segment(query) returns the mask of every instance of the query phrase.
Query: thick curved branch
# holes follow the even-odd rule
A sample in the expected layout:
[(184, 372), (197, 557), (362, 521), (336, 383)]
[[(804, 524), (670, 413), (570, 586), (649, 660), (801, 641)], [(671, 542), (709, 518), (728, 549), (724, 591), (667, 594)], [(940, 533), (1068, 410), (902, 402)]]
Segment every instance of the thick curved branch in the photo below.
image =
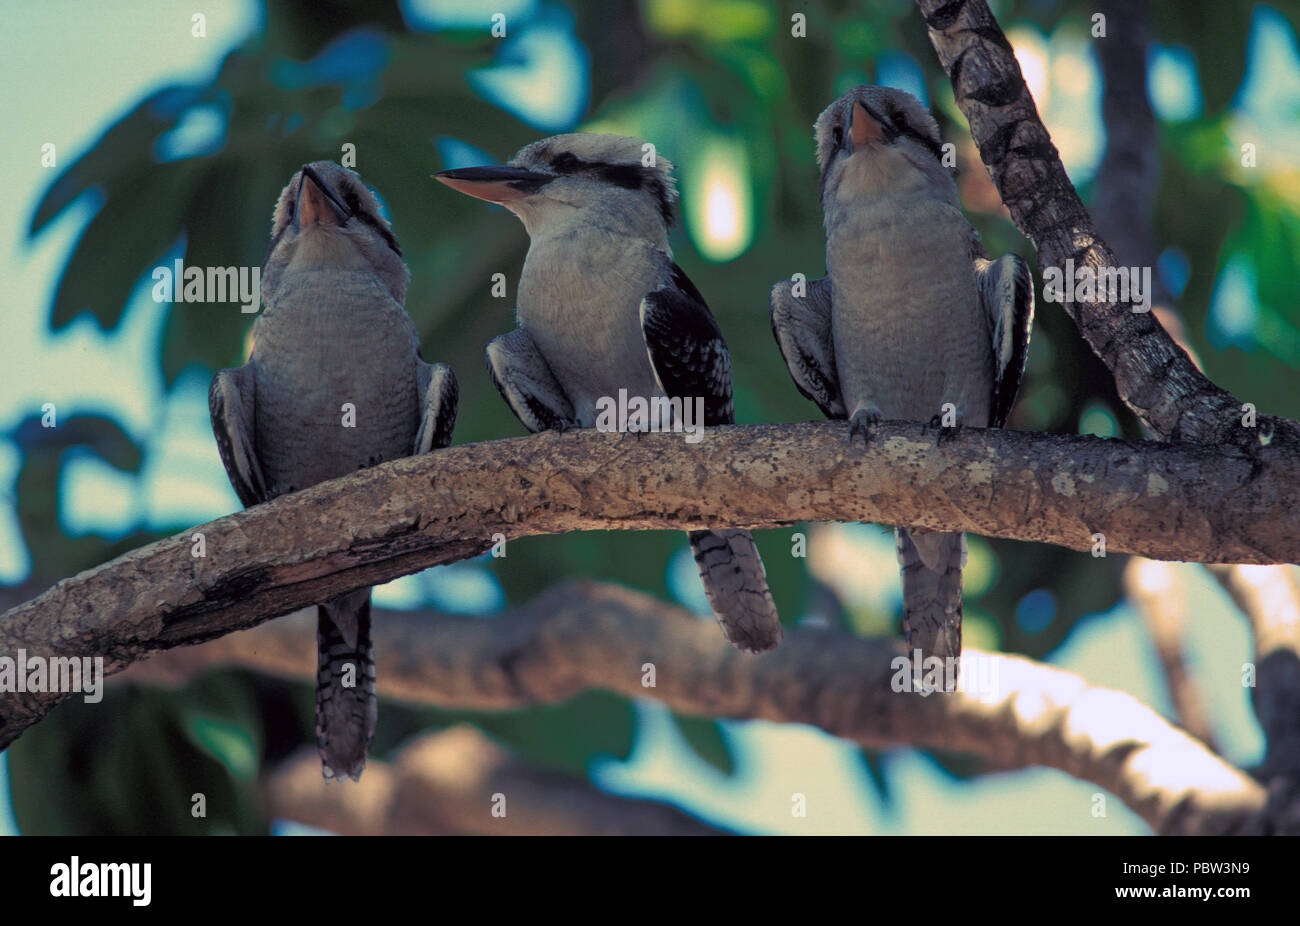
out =
[[(984, 0), (915, 0), (928, 25), (931, 41), (950, 79), (958, 105), (967, 117), (975, 143), (1016, 225), (1037, 246), (1041, 265), (1065, 268), (1065, 260), (1095, 269), (1119, 266), (1113, 251), (1101, 237), (1070, 180), (1025, 84), (1012, 48)], [(1165, 439), (1238, 446), (1245, 450), (1270, 442), (1300, 444), (1300, 425), (1286, 419), (1260, 416), (1256, 428), (1243, 427), (1242, 402), (1204, 376), (1150, 313), (1133, 312), (1131, 304), (1103, 301), (1062, 303), (1088, 343), (1112, 372), (1121, 398), (1148, 427)]]
[[(386, 614), (374, 627), (380, 695), (455, 710), (499, 711), (560, 702), (593, 688), (635, 697), (654, 696), (676, 711), (704, 716), (808, 724), (872, 748), (909, 745), (970, 753), (1004, 770), (1044, 764), (1106, 788), (1162, 833), (1261, 832), (1273, 826), (1265, 812), (1265, 790), (1127, 693), (1092, 686), (1076, 675), (1021, 658), (968, 651), (961, 674), (971, 692), (925, 697), (892, 689), (902, 645), (889, 640), (866, 640), (826, 630), (791, 629), (780, 648), (757, 658), (728, 647), (711, 623), (640, 593), (614, 585), (580, 582), (554, 588), (511, 615), (490, 619), (404, 614)], [(138, 680), (184, 676), (202, 665), (233, 664), (306, 680), (315, 670), (309, 621), (294, 617), (188, 650), (160, 655), (130, 672)], [(654, 687), (645, 686), (652, 665)]]
[(461, 725), (420, 737), (400, 751), (391, 763), (370, 760), (360, 783), (325, 782), (316, 750), (307, 749), (275, 770), (266, 783), (267, 811), (272, 817), (293, 820), (345, 835), (431, 835), (454, 834), (507, 835), (723, 835), (727, 832), (710, 826), (675, 808), (650, 801), (618, 797), (599, 791), (584, 781), (535, 768), (511, 756), (474, 727)]
[[(716, 428), (699, 444), (687, 444), (679, 434), (612, 434), (584, 431), (466, 445), (379, 466), (277, 499), (139, 549), (70, 579), (0, 616), (0, 654), (104, 656), (106, 672), (117, 672), (150, 651), (197, 643), (348, 591), (484, 552), (496, 534), (508, 538), (582, 530), (689, 529), (726, 526), (759, 528), (822, 520), (865, 521), (964, 531), (1090, 549), (1100, 533), (1108, 550), (1179, 560), (1274, 563), (1300, 560), (1300, 460), (1282, 448), (1265, 448), (1262, 464), (1228, 449), (968, 428), (940, 444), (935, 431), (916, 424), (883, 424), (869, 449), (848, 447), (842, 422)], [(0, 695), (0, 749), (66, 695), (30, 692)]]

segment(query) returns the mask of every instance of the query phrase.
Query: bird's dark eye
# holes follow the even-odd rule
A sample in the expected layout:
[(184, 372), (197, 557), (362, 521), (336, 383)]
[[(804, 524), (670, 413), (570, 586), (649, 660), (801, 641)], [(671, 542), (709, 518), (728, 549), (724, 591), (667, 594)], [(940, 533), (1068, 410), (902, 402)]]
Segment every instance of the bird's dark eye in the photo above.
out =
[(836, 147), (841, 146), (843, 139), (843, 131), (840, 126), (836, 125), (833, 131), (833, 142)]
[(902, 111), (895, 111), (892, 115), (891, 120), (895, 127), (899, 129), (905, 129), (907, 126), (906, 118)]
[(557, 172), (564, 173), (576, 170), (579, 165), (578, 158), (570, 152), (564, 152), (557, 156), (552, 161), (552, 166)]

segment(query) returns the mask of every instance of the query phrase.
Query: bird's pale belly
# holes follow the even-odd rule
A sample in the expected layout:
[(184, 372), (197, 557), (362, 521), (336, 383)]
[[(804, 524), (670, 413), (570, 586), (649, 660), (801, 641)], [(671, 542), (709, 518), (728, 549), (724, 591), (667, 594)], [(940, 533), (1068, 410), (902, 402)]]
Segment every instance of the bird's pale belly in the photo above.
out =
[(956, 405), (961, 424), (987, 425), (992, 379), (992, 357), (986, 319), (980, 309), (968, 244), (957, 234), (918, 234), (915, 227), (894, 229), (889, 235), (872, 234), (872, 240), (888, 242), (868, 256), (853, 248), (827, 251), (833, 282), (832, 331), (842, 396), (849, 416), (858, 408), (877, 408), (884, 417), (926, 421), (943, 414), (945, 402)]
[(661, 394), (649, 360), (639, 320), (640, 296), (634, 302), (626, 297), (616, 301), (623, 303), (618, 311), (609, 311), (608, 306), (599, 306), (588, 298), (572, 299), (559, 311), (529, 312), (521, 305), (520, 319), (570, 400), (582, 427), (593, 427), (596, 417), (596, 401), (605, 396), (617, 399), (619, 389), (626, 389), (629, 396), (655, 396)]
[(362, 468), (410, 455), (418, 425), (418, 387), (415, 374), (416, 356), (411, 332), (404, 324), (364, 324), (359, 317), (339, 331), (298, 333), (292, 339), (259, 330), (255, 357), (257, 378), (255, 424), (260, 463), (274, 495), (297, 490)]

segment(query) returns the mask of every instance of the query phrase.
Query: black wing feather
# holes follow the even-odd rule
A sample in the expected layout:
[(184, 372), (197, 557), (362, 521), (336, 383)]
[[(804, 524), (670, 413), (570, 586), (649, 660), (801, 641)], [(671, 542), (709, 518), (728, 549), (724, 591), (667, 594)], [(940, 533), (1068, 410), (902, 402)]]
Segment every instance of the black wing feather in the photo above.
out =
[(989, 424), (994, 427), (1003, 427), (1009, 418), (1022, 380), (1028, 353), (1034, 310), (1033, 286), (1027, 264), (1016, 255), (1007, 255), (996, 261), (977, 264), (982, 302), (989, 317), (995, 363), (995, 372)]
[(247, 508), (267, 500), (268, 493), (253, 443), (252, 396), (253, 380), (246, 367), (218, 371), (209, 389), (209, 406), (212, 428), (222, 462), (230, 481), (243, 505)]
[(706, 427), (734, 423), (730, 356), (721, 331), (699, 291), (675, 262), (671, 266), (671, 279), (660, 288), (646, 295), (641, 306), (641, 323), (651, 365), (666, 395), (683, 399), (704, 397)]

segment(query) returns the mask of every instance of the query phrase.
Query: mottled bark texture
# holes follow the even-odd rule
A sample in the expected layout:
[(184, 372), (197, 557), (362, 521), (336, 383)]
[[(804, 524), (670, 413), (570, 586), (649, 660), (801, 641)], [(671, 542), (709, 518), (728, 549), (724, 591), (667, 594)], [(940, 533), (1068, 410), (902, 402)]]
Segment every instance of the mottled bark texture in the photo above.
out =
[[(1100, 533), (1109, 552), (1135, 552), (1152, 558), (1220, 562), (1279, 563), (1300, 559), (1300, 464), (1280, 448), (1264, 448), (1265, 463), (1230, 449), (968, 428), (940, 443), (938, 431), (914, 423), (884, 423), (868, 449), (848, 446), (843, 422), (717, 427), (696, 445), (675, 434), (554, 433), (455, 447), (374, 467), (231, 515), (137, 550), (59, 583), (45, 593), (0, 615), (0, 652), (104, 656), (108, 673), (119, 671), (148, 652), (210, 639), (351, 590), (484, 552), (497, 534), (508, 538), (573, 531), (777, 527), (800, 521), (861, 521), (963, 531), (1092, 550)], [(0, 749), (63, 698), (58, 693), (0, 695)], [(194, 556), (194, 535), (202, 533), (205, 556)]]
[[(1119, 266), (1113, 251), (1100, 236), (1069, 179), (1024, 82), (1012, 48), (984, 0), (917, 0), (939, 59), (951, 81), (957, 102), (969, 122), (974, 140), (1000, 194), (1017, 226), (1037, 247), (1041, 267), (1064, 267), (1066, 259), (1093, 269)], [(1113, 373), (1120, 397), (1153, 432), (1166, 439), (1233, 445), (1250, 454), (1265, 446), (1300, 446), (1300, 426), (1286, 419), (1260, 415), (1256, 427), (1243, 427), (1243, 402), (1204, 377), (1151, 313), (1134, 313), (1131, 305), (1100, 301), (1061, 304), (1092, 348)]]
[[(1156, 832), (1194, 834), (1274, 831), (1264, 788), (1128, 694), (1091, 685), (1077, 675), (1017, 657), (967, 650), (960, 675), (968, 691), (927, 697), (894, 689), (903, 644), (894, 640), (865, 640), (830, 630), (792, 629), (779, 649), (755, 658), (729, 647), (709, 621), (635, 591), (608, 584), (577, 582), (553, 588), (520, 610), (492, 619), (423, 614), (385, 614), (375, 621), (379, 692), (385, 697), (454, 710), (500, 711), (561, 702), (590, 689), (608, 690), (634, 698), (652, 696), (678, 712), (711, 717), (808, 724), (874, 749), (904, 745), (959, 751), (984, 758), (995, 771), (1047, 765), (1104, 788), (1140, 815)], [(198, 647), (159, 655), (127, 674), (138, 681), (187, 677), (206, 666), (235, 665), (304, 680), (311, 677), (310, 621), (303, 616), (278, 621)], [(1093, 799), (1080, 799), (1075, 833), (1092, 831)], [(310, 776), (319, 785), (319, 768), (312, 767)]]
[(308, 749), (274, 770), (264, 788), (268, 816), (292, 820), (344, 835), (433, 835), (456, 834), (499, 835), (691, 836), (727, 834), (669, 805), (605, 794), (583, 780), (533, 767), (510, 755), (472, 726), (458, 726), (419, 737), (399, 752), (391, 762), (369, 760), (362, 781), (344, 788), (322, 779), (318, 754)]

